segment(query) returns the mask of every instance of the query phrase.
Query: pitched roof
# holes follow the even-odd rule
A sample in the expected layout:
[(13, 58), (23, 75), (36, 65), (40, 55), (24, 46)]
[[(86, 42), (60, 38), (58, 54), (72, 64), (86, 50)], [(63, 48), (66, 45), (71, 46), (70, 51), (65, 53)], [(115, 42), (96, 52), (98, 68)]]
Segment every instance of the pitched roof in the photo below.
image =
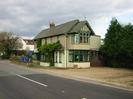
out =
[(74, 33), (79, 32), (82, 27), (86, 24), (89, 28), (91, 30), (91, 34), (95, 34), (87, 21), (84, 21), (74, 20), (72, 21), (66, 22), (66, 23), (55, 26), (56, 27), (46, 29), (41, 31), (34, 39), (44, 38), (47, 37), (58, 35), (60, 35), (68, 33)]

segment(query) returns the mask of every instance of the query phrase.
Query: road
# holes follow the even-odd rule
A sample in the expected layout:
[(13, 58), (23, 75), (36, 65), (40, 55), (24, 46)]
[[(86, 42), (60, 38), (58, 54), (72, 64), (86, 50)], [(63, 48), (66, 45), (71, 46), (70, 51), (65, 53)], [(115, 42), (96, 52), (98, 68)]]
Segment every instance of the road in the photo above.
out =
[(86, 83), (78, 81), (62, 78), (34, 71), (28, 68), (12, 64), (8, 61), (0, 61), (0, 99), (133, 99), (133, 92), (115, 88), (99, 85), (94, 84), (90, 83)]

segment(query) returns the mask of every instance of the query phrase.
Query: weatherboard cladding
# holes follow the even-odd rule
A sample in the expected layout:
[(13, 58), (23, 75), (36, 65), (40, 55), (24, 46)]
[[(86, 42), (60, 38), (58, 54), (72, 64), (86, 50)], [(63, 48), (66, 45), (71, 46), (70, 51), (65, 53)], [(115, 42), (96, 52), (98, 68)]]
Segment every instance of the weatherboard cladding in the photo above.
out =
[[(85, 21), (73, 20), (74, 21), (70, 21), (66, 23), (58, 25), (54, 27), (43, 30), (33, 39), (36, 39), (43, 38), (52, 36), (65, 34), (70, 33), (74, 33), (79, 32), (80, 29), (86, 24), (91, 28), (88, 23), (89, 22)], [(93, 35), (94, 33), (92, 29)]]

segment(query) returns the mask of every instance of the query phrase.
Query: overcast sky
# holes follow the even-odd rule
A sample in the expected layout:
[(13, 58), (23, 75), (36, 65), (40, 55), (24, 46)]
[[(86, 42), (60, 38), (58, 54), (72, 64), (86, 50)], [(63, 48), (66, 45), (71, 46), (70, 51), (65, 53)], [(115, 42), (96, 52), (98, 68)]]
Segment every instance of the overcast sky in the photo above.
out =
[(43, 29), (48, 27), (49, 25), (49, 21), (54, 21), (56, 25), (72, 20), (76, 19), (83, 20), (87, 19), (93, 29), (97, 35), (101, 35), (103, 38), (105, 34), (109, 24), (112, 17), (116, 17), (122, 24), (130, 23), (129, 22), (133, 24), (133, 0), (0, 0), (0, 31), (9, 31), (14, 32), (21, 36), (25, 36), (32, 37), (36, 35)]

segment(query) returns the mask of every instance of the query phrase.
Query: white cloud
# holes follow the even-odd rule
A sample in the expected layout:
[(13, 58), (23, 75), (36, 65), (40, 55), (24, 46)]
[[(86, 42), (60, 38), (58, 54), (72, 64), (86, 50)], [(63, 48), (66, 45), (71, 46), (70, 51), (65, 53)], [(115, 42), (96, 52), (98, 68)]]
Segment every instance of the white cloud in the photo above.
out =
[(106, 30), (112, 17), (120, 17), (129, 14), (133, 13), (133, 8), (132, 3), (133, 5), (133, 0), (96, 0), (98, 1), (92, 0), (59, 0), (61, 1), (53, 0), (5, 0), (1, 0), (0, 7), (0, 31), (11, 31), (16, 32), (22, 35), (27, 36), (33, 36), (37, 34), (41, 30), (44, 28), (48, 27), (49, 22), (50, 20), (54, 20), (57, 24), (65, 22), (74, 19), (81, 19), (83, 20), (85, 16), (89, 22), (92, 26), (95, 32), (103, 37), (106, 32)]

